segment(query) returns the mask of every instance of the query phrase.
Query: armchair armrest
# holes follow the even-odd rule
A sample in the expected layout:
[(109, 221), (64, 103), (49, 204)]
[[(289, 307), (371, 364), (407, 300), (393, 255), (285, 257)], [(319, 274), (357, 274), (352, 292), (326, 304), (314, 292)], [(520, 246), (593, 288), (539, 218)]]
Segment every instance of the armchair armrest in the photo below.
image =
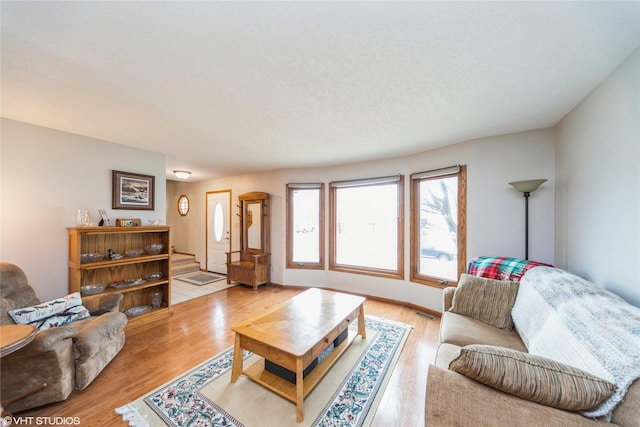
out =
[(68, 338), (72, 338), (76, 336), (78, 332), (77, 329), (70, 326), (62, 326), (43, 330), (37, 332), (33, 340), (26, 348), (29, 351), (33, 351), (42, 352), (49, 351), (54, 344)]
[(256, 268), (260, 265), (269, 265), (270, 263), (270, 254), (266, 253), (259, 253), (261, 254), (256, 254), (252, 255), (254, 266)]
[(447, 287), (443, 289), (443, 312), (448, 311), (452, 306), (453, 298), (456, 288), (457, 287)]
[(85, 360), (91, 357), (99, 351), (103, 343), (112, 339), (112, 337), (120, 333), (125, 327), (128, 321), (127, 317), (122, 313), (110, 312), (97, 317), (92, 317), (78, 321), (78, 333), (74, 340), (76, 355), (76, 359), (80, 359)]
[(82, 297), (82, 303), (89, 311), (93, 315), (101, 314), (107, 312), (119, 312), (119, 305), (124, 296), (120, 293), (105, 293), (103, 294), (91, 295)]
[(234, 251), (226, 252), (227, 260), (227, 264), (230, 264), (232, 261), (232, 255), (235, 254), (243, 252), (239, 250)]

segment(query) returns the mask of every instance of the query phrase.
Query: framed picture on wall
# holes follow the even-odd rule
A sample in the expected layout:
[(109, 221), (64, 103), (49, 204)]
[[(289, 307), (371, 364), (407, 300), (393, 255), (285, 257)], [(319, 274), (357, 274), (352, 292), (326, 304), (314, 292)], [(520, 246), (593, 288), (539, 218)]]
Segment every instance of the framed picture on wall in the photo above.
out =
[(154, 210), (155, 192), (155, 176), (112, 170), (112, 209), (141, 210)]

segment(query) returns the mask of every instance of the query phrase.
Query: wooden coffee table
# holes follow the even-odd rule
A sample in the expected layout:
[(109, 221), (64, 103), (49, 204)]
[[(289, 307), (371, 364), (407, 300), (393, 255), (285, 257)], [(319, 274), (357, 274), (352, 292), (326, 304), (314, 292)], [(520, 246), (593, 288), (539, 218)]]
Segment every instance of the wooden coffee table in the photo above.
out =
[[(235, 332), (235, 342), (231, 380), (234, 384), (242, 373), (257, 383), (296, 404), (297, 423), (303, 421), (303, 400), (315, 387), (358, 335), (365, 339), (364, 308), (365, 298), (341, 293), (317, 289), (310, 289), (266, 311), (244, 321), (230, 328)], [(265, 369), (265, 361), (261, 359), (243, 371), (242, 349), (250, 351), (274, 363), (295, 373), (295, 384)], [(304, 378), (303, 371), (322, 354), (349, 325), (357, 316), (358, 320), (358, 332), (349, 331), (347, 338), (338, 345), (327, 355)]]

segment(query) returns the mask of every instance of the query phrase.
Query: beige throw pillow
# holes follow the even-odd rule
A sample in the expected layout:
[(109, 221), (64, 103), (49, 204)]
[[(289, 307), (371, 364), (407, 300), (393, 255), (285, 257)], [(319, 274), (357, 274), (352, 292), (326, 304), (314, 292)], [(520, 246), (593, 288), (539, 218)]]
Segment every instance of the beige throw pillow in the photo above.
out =
[(592, 409), (607, 399), (615, 391), (615, 385), (579, 369), (542, 357), (506, 348), (486, 345), (470, 345), (461, 348), (450, 363), (449, 369), (462, 374), (486, 385), (512, 395), (551, 407), (572, 411), (583, 411)]
[(513, 329), (513, 321), (511, 315), (511, 311), (515, 303), (518, 290), (519, 282), (490, 279), (466, 274), (462, 274), (454, 295), (451, 312), (468, 316), (489, 324), (495, 327), (509, 331)]

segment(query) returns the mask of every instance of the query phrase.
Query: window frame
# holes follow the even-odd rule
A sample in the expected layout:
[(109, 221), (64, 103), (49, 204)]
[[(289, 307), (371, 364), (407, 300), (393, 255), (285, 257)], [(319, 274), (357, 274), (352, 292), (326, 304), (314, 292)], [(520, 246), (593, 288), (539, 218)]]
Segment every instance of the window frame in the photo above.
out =
[[(324, 270), (325, 266), (325, 183), (311, 184), (299, 184), (291, 183), (287, 184), (286, 215), (286, 268), (293, 269), (301, 269)], [(303, 190), (306, 189), (319, 190), (319, 249), (319, 262), (299, 262), (293, 261), (293, 256), (294, 246), (293, 237), (295, 233), (293, 219), (293, 191), (298, 190)]]
[[(332, 271), (366, 275), (393, 279), (404, 280), (404, 206), (405, 202), (404, 197), (404, 177), (402, 174), (388, 177), (331, 182), (329, 194), (329, 270)], [(392, 270), (370, 267), (356, 266), (336, 263), (336, 227), (337, 223), (336, 212), (336, 192), (341, 188), (348, 186), (365, 186), (382, 185), (391, 183), (392, 178), (397, 186), (397, 229), (396, 270)]]
[[(447, 168), (426, 172), (411, 174), (410, 204), (410, 281), (421, 284), (439, 288), (444, 288), (450, 286), (457, 286), (460, 275), (466, 271), (466, 229), (467, 169), (466, 165), (459, 165), (459, 170), (456, 172), (448, 172)], [(419, 274), (420, 260), (420, 220), (419, 187), (422, 180), (449, 177), (451, 176), (458, 176), (458, 206), (457, 253), (457, 274), (458, 280), (454, 281), (427, 275)], [(427, 177), (420, 177), (425, 174), (431, 175)]]
[(184, 194), (183, 194), (179, 196), (177, 203), (177, 209), (181, 217), (182, 216), (186, 216), (188, 213), (190, 209), (190, 202), (188, 197)]

